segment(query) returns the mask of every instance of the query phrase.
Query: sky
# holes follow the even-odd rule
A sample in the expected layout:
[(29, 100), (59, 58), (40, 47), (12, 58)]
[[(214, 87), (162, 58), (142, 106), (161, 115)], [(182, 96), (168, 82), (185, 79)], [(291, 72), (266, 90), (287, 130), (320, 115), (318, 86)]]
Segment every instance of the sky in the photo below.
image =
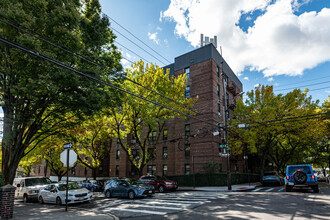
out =
[(302, 89), (309, 88), (309, 94), (315, 102), (318, 98), (322, 104), (330, 95), (330, 0), (100, 0), (103, 12), (110, 17), (111, 27), (117, 38), (115, 43), (122, 52), (122, 64), (127, 68), (134, 62), (142, 58), (146, 62), (152, 62), (161, 67), (174, 62), (174, 58), (198, 48), (200, 44), (200, 33), (210, 37), (217, 36), (219, 52), (221, 47), (222, 55), (241, 81), (245, 92), (253, 90), (256, 85), (273, 85), (275, 94), (285, 94), (296, 88)]

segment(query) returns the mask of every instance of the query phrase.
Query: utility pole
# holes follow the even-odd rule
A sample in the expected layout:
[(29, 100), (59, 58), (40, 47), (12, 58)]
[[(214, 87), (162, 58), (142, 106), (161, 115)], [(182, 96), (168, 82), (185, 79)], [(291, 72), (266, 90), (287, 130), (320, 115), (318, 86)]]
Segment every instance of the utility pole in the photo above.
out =
[[(222, 66), (221, 68), (223, 85), (223, 93), (224, 113), (224, 129), (225, 146), (227, 158), (227, 182), (228, 190), (232, 190), (231, 178), (230, 163), (230, 149), (228, 143), (228, 129), (227, 120), (228, 120), (227, 116), (228, 112), (228, 108), (226, 100), (226, 88), (227, 84), (226, 80), (225, 75), (223, 72), (223, 62), (221, 62)], [(220, 133), (220, 129), (219, 127), (219, 131)]]

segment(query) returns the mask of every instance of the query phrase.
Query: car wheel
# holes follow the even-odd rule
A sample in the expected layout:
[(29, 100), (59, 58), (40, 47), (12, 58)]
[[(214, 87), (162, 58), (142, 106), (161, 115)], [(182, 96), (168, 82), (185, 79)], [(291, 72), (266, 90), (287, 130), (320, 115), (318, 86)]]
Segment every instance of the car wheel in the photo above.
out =
[(23, 202), (25, 203), (29, 202), (29, 199), (27, 195), (25, 193), (23, 197)]
[(111, 194), (110, 190), (107, 190), (105, 196), (106, 194), (106, 198), (111, 198)]
[(128, 195), (129, 199), (134, 199), (135, 197), (135, 193), (133, 191), (129, 191)]
[(43, 200), (42, 196), (39, 196), (38, 200), (40, 204), (44, 204), (44, 200)]
[(56, 204), (58, 205), (62, 205), (62, 202), (60, 197), (57, 197), (56, 200)]
[(319, 193), (319, 189), (317, 184), (316, 186), (312, 187), (314, 193)]
[(286, 186), (286, 192), (291, 192), (292, 191), (292, 187), (290, 186)]
[(158, 187), (160, 188), (158, 189), (160, 193), (163, 193), (165, 191), (165, 187), (162, 185)]
[(297, 172), (293, 173), (293, 179), (294, 179), (296, 183), (300, 184), (304, 184), (307, 180), (307, 174), (305, 172), (301, 171), (295, 171)]

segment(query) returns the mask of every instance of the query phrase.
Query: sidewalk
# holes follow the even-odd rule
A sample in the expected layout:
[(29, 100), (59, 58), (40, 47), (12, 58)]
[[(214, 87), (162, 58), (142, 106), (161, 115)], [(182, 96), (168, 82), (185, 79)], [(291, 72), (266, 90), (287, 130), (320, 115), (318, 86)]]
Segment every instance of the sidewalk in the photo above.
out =
[(235, 185), (232, 185), (232, 190), (228, 190), (228, 186), (218, 186), (200, 187), (181, 187), (179, 186), (177, 190), (180, 191), (204, 191), (219, 192), (223, 192), (238, 191), (242, 191), (255, 189), (257, 186), (261, 186), (260, 185), (259, 181), (254, 183), (250, 183), (250, 186), (248, 183)]
[(44, 205), (33, 203), (27, 203), (19, 202), (15, 200), (14, 214), (13, 220), (33, 219), (34, 220), (79, 220), (95, 220), (99, 219), (99, 220), (103, 219), (112, 220), (119, 220), (119, 218), (111, 214), (107, 214), (97, 213), (90, 210), (82, 209), (75, 207), (68, 207), (67, 213), (65, 210), (65, 206), (49, 205)]
[[(32, 219), (35, 220), (81, 220), (95, 220), (99, 219), (120, 220), (117, 216), (111, 214), (107, 214), (91, 211), (93, 210), (84, 209), (74, 206), (68, 206), (68, 212), (65, 211), (65, 206), (49, 205), (50, 204), (44, 205), (36, 203), (24, 203), (20, 201), (15, 200), (14, 215), (14, 220)], [(213, 187), (179, 187), (176, 191), (198, 191), (221, 192), (229, 192), (228, 188), (229, 187), (225, 186)], [(249, 190), (253, 189), (261, 183), (251, 183), (250, 185), (246, 184), (232, 185), (232, 191), (242, 191)]]

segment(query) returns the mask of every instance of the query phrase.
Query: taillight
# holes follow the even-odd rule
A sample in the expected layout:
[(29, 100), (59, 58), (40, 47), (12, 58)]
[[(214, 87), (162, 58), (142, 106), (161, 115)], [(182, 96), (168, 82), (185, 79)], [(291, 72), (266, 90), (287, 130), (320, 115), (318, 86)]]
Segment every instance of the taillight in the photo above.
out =
[(286, 179), (289, 180), (291, 178), (288, 176), (286, 176)]
[(312, 177), (310, 178), (315, 179), (315, 176), (313, 175), (310, 176)]
[(301, 169), (299, 169), (296, 171), (301, 171)]

